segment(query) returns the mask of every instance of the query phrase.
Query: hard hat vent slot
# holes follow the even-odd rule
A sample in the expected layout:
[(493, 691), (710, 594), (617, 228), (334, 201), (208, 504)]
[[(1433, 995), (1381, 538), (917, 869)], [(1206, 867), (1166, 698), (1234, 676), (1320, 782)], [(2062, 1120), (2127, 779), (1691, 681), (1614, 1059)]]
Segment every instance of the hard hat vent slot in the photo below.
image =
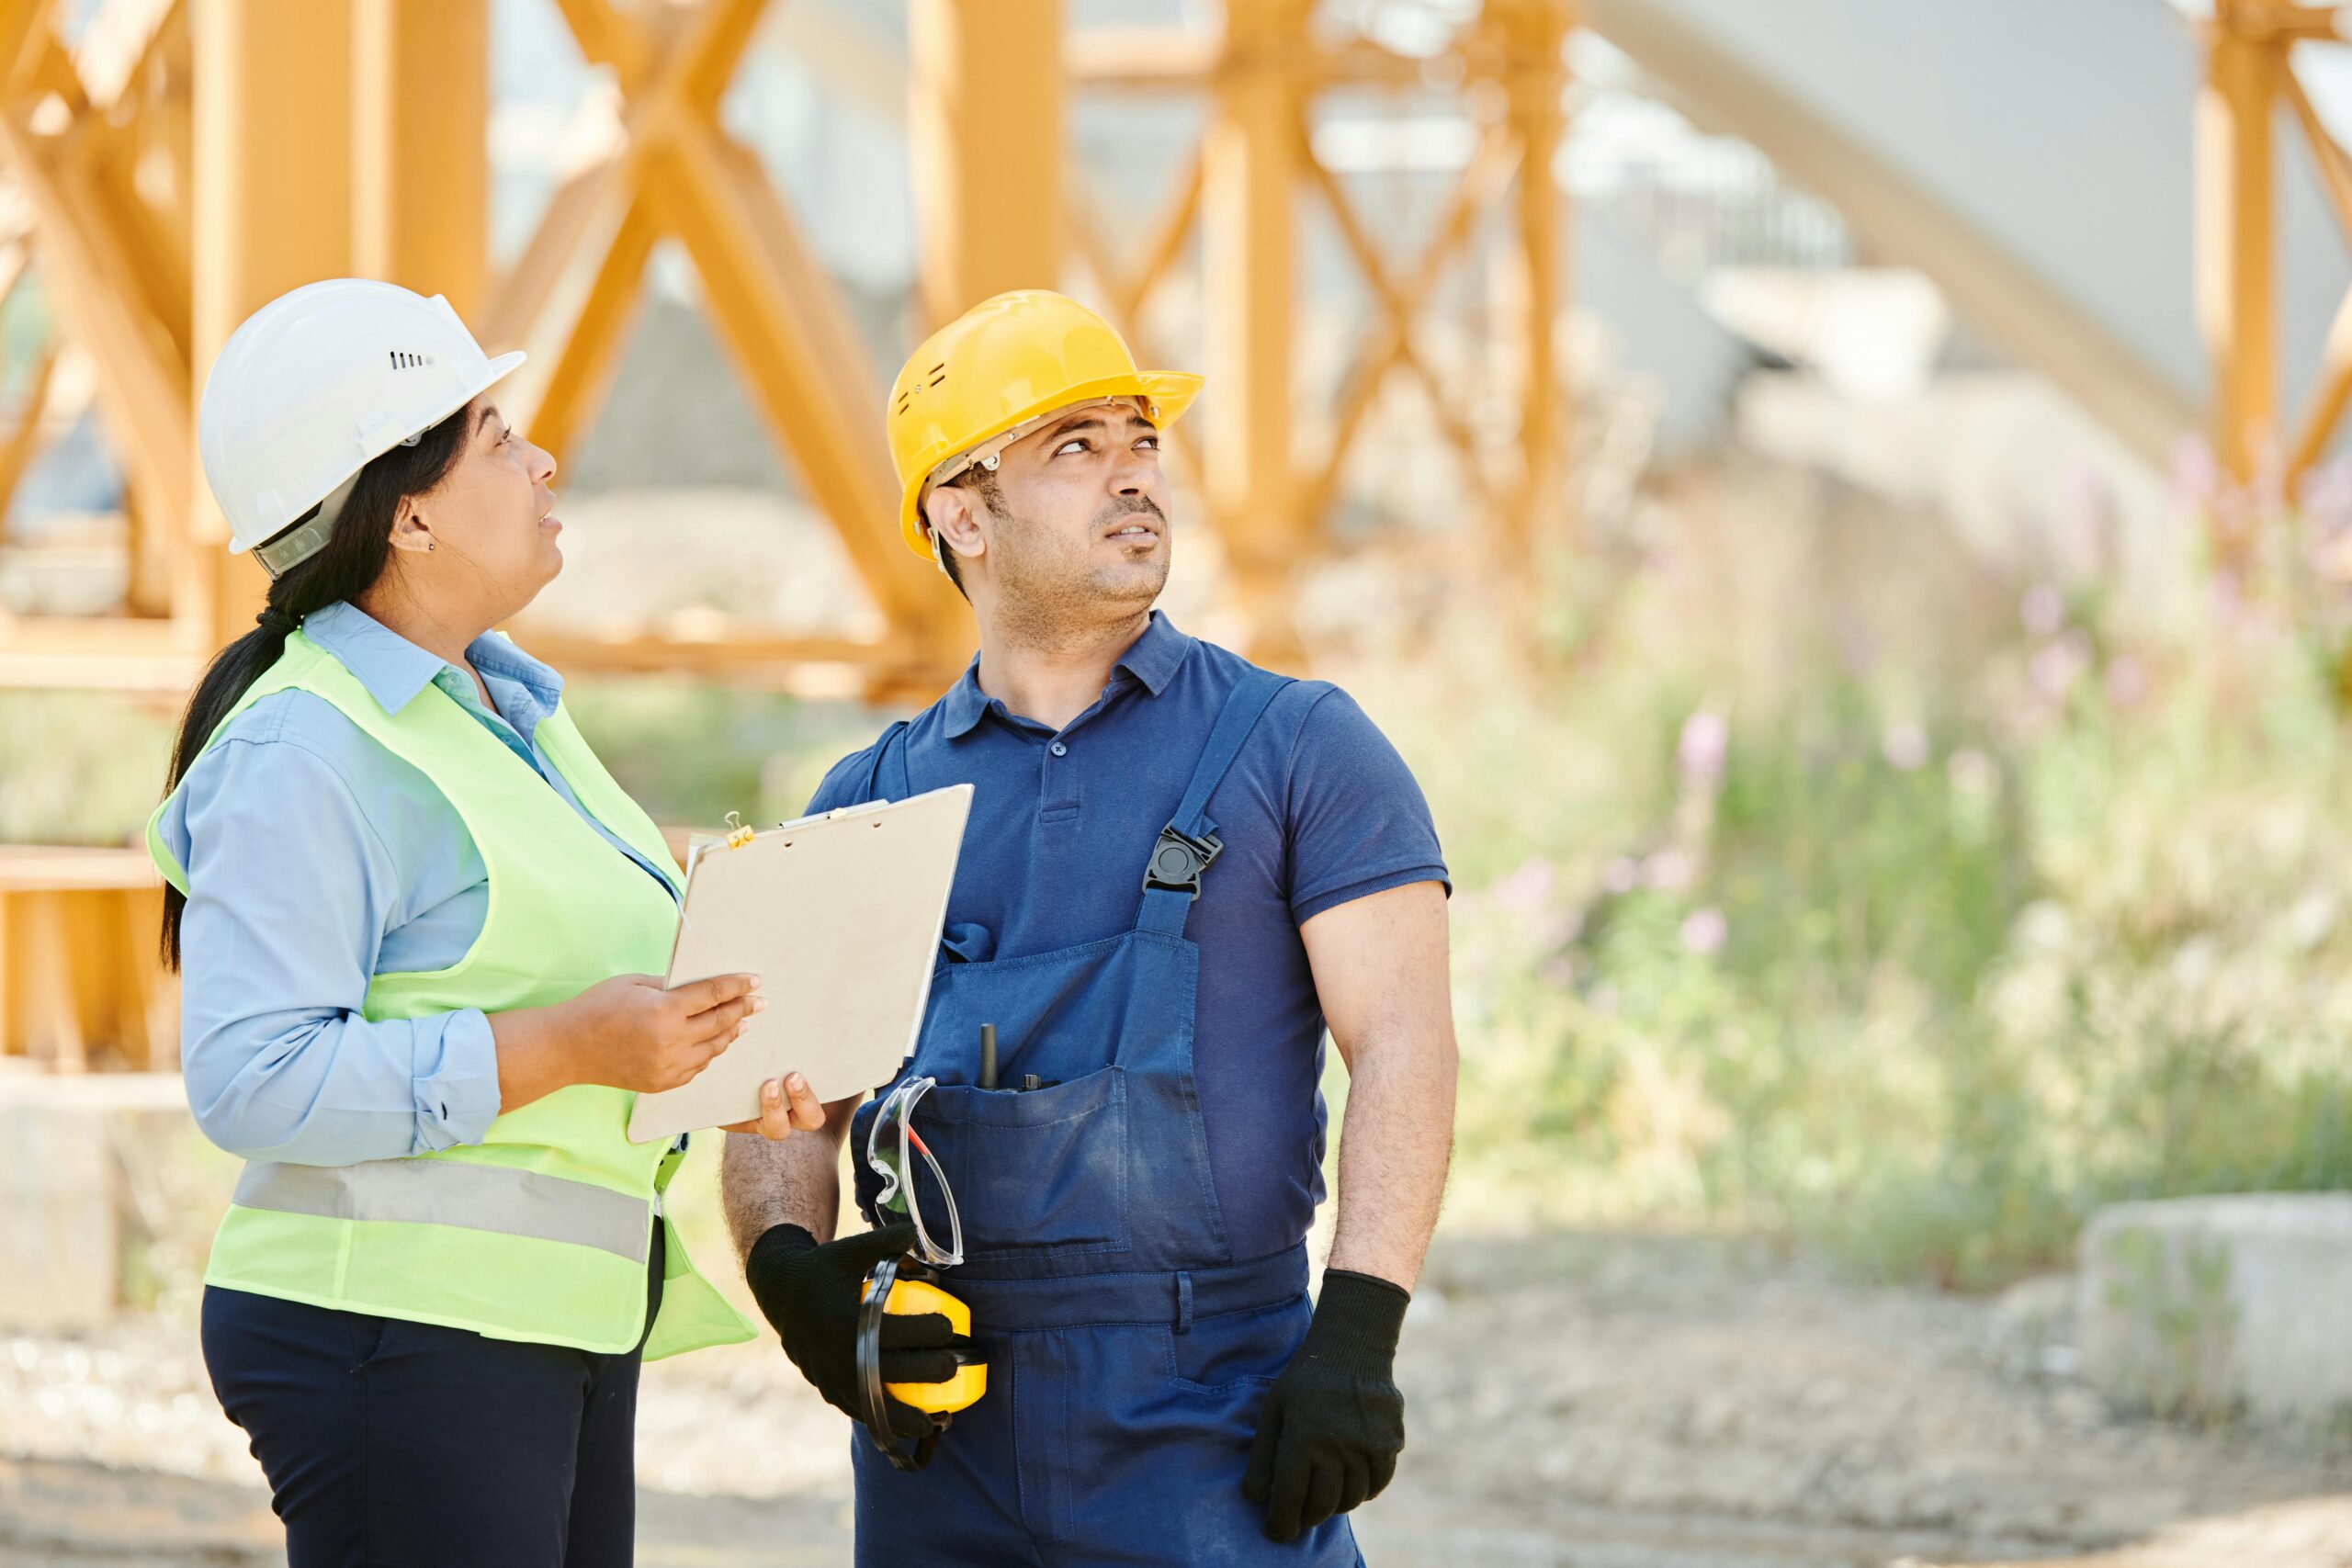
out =
[(895, 407), (897, 413), (903, 414), (907, 412), (911, 400), (911, 393), (901, 392), (896, 401)]
[(944, 364), (934, 366), (932, 369), (928, 385), (932, 387), (938, 387), (945, 378), (945, 367)]
[(406, 351), (391, 350), (388, 352), (391, 368), (396, 370), (409, 368), (429, 367), (435, 362), (430, 355)]

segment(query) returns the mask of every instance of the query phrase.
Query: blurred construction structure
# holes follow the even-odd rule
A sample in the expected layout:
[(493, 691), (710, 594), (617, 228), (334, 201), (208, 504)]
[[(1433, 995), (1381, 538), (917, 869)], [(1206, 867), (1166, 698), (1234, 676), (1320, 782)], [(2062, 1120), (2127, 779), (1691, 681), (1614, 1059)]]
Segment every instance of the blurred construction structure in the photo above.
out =
[[(742, 391), (729, 470), (771, 464), (854, 605), (811, 626), (705, 604), (540, 617), (519, 632), (567, 671), (673, 671), (895, 700), (927, 696), (959, 669), (972, 636), (962, 601), (896, 537), (877, 410), (890, 365), (928, 326), (1000, 288), (1055, 282), (1105, 310), (1149, 357), (1208, 371), (1211, 388), (1170, 457), (1207, 521), (1233, 634), (1270, 662), (1298, 662), (1301, 568), (1388, 527), (1435, 534), (1508, 604), (1577, 538), (1577, 389), (1638, 374), (1663, 388), (1645, 440), (1706, 439), (1751, 369), (1795, 366), (1859, 409), (1883, 405), (1938, 366), (2000, 366), (2046, 378), (2120, 449), (2152, 468), (2200, 427), (2229, 473), (2292, 477), (2329, 450), (2352, 389), (2352, 321), (2335, 226), (2352, 233), (2352, 167), (2327, 67), (2344, 12), (2279, 0), (2014, 0), (1887, 7), (1866, 0), (0, 0), (0, 686), (113, 689), (168, 704), (260, 604), (257, 570), (227, 556), (192, 453), (194, 400), (213, 351), (245, 312), (304, 280), (359, 272), (447, 294), (492, 347), (533, 352), (501, 402), (577, 475), (680, 402), (723, 427), (714, 373), (633, 389), (622, 362), (650, 339), (707, 345)], [(96, 852), (0, 858), (0, 1044), (59, 1066), (172, 1065), (170, 987), (145, 954), (153, 890), (135, 858)], [(554, 136), (515, 85), (578, 79)], [(500, 194), (524, 155), (533, 192)], [(97, 589), (28, 592), (50, 574)], [(2290, 418), (2280, 387), (2316, 388)]]
[[(723, 125), (721, 108), (769, 0), (564, 0), (559, 8), (581, 55), (610, 85), (610, 145), (565, 177), (514, 264), (492, 277), (488, 255), (491, 0), (122, 0), (96, 7), (26, 0), (0, 10), (0, 59), (14, 61), (0, 131), (17, 216), (5, 257), (12, 277), (38, 274), (51, 313), (0, 460), (0, 507), (37, 451), (62, 355), (77, 355), (121, 469), (125, 592), (107, 615), (0, 621), (0, 682), (175, 691), (259, 605), (254, 569), (225, 558), (191, 457), (192, 402), (212, 348), (245, 312), (285, 288), (322, 274), (365, 273), (448, 294), (492, 345), (534, 351), (510, 412), (564, 458), (598, 412), (635, 321), (657, 243), (674, 238), (691, 263), (706, 314), (801, 489), (838, 537), (882, 631), (866, 642), (741, 625), (586, 636), (534, 627), (536, 645), (567, 667), (732, 671), (851, 665), (878, 695), (933, 690), (959, 665), (970, 636), (957, 600), (892, 536), (875, 358), (755, 152)], [(1065, 233), (1091, 263), (1102, 301), (1130, 323), (1199, 228), (1206, 357), (1223, 392), (1206, 412), (1200, 467), (1238, 587), (1269, 656), (1294, 659), (1283, 574), (1305, 553), (1363, 410), (1385, 375), (1430, 372), (1414, 347), (1414, 325), (1485, 209), (1518, 188), (1519, 440), (1480, 442), (1441, 396), (1432, 399), (1489, 517), (1521, 528), (1557, 484), (1565, 427), (1552, 333), (1562, 272), (1558, 187), (1546, 175), (1561, 131), (1566, 0), (1510, 0), (1487, 8), (1436, 56), (1408, 59), (1363, 38), (1320, 42), (1306, 0), (1236, 0), (1222, 32), (1067, 31), (1057, 0), (920, 0), (910, 15), (911, 149), (925, 210), (922, 308), (934, 321), (1001, 288), (1061, 281)], [(1426, 253), (1400, 263), (1374, 242), (1311, 149), (1311, 103), (1326, 87), (1446, 81), (1481, 119), (1481, 145), (1453, 211)], [(1215, 101), (1209, 127), (1138, 256), (1118, 255), (1059, 157), (1064, 92), (1198, 90)], [(1382, 309), (1378, 340), (1340, 396), (1337, 435), (1309, 464), (1294, 457), (1295, 209), (1303, 192), (1328, 205)]]

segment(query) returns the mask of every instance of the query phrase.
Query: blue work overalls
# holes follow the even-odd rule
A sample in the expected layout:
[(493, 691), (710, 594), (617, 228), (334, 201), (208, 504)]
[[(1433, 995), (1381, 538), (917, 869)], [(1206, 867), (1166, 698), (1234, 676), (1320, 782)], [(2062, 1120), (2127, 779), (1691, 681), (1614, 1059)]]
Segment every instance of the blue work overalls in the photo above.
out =
[[(1193, 1074), (1193, 1042), (1199, 949), (1182, 935), (1214, 828), (1204, 807), (1284, 679), (1255, 671), (1235, 689), (1216, 721), (1167, 833), (1112, 875), (1147, 874), (1136, 928), (1104, 942), (992, 963), (941, 961), (909, 1075), (936, 1077), (913, 1120), (951, 1181), (964, 1225), (966, 1262), (942, 1282), (968, 1303), (990, 1369), (988, 1394), (956, 1416), (925, 1471), (902, 1474), (855, 1434), (856, 1560), (883, 1568), (939, 1564), (1261, 1563), (1359, 1564), (1349, 1521), (1336, 1517), (1286, 1546), (1270, 1543), (1240, 1486), (1264, 1393), (1304, 1337), (1309, 1314), (1306, 1247), (1235, 1263), (1213, 1184)], [(876, 749), (875, 793), (911, 794), (902, 726)], [(878, 1181), (864, 1158), (875, 1102), (853, 1122), (859, 1205), (871, 1224)], [(981, 1025), (998, 1029), (1001, 1088), (978, 1088)], [(917, 1195), (929, 1220), (936, 1199), (926, 1178)]]

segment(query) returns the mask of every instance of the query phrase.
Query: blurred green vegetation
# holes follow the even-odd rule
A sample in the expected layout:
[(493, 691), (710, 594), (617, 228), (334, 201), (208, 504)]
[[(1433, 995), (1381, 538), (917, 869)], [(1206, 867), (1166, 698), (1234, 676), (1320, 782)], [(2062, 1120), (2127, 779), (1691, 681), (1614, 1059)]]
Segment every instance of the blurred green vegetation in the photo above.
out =
[(2177, 502), (2177, 525), (2140, 581), (2028, 558), (2020, 565), (1937, 558), (1939, 529), (1921, 517), (1879, 519), (1884, 570), (1860, 568), (1820, 506), (1699, 558), (1706, 520), (1685, 518), (1611, 564), (1606, 624), (1482, 704), (1421, 672), (1370, 700), (1421, 766), (1463, 879), (1454, 921), (1464, 1074), (1453, 1213), (1501, 1224), (1733, 1223), (1827, 1245), (1865, 1272), (1977, 1289), (2068, 1260), (2084, 1214), (2105, 1201), (2202, 1191), (2352, 1187), (2352, 838), (2345, 829), (2344, 639), (2310, 611), (2324, 520), (2290, 513), (2273, 522), (2276, 558), (2232, 582), (2204, 570), (2192, 507)]
[[(2339, 807), (2352, 774), (2345, 713), (2352, 658), (2352, 505), (2278, 510), (2252, 568), (2223, 577), (2201, 561), (2200, 497), (2178, 495), (2126, 550), (2095, 496), (2080, 548), (2031, 532), (1991, 549), (1926, 516), (1730, 458), (1712, 482), (1664, 482), (1628, 516), (1595, 528), (1533, 657), (1427, 581), (1425, 558), (1353, 597), (1366, 621), (1326, 665), (1392, 733), (1430, 795), (1457, 880), (1454, 962), (1464, 1077), (1450, 1225), (1507, 1229), (1561, 1224), (1725, 1224), (1826, 1246), (1866, 1273), (1977, 1289), (2067, 1260), (2084, 1214), (2111, 1199), (2201, 1191), (2352, 1187), (2352, 833)], [(793, 817), (829, 762), (877, 731), (879, 713), (669, 680), (577, 681), (572, 705), (616, 774), (664, 822)], [(160, 778), (166, 716), (118, 700), (0, 694), (0, 839), (119, 840), (137, 829)], [(718, 1256), (708, 1169), (697, 1168), (691, 1205)]]

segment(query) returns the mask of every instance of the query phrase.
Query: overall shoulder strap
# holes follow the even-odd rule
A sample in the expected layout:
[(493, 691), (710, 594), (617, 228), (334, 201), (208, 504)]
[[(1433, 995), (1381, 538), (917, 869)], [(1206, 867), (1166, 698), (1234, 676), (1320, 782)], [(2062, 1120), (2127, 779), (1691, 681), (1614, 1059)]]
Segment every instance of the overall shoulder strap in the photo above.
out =
[(1273, 699), (1291, 682), (1291, 679), (1252, 667), (1230, 694), (1216, 719), (1178, 809), (1155, 845), (1147, 870), (1138, 928), (1181, 937), (1192, 903), (1199, 896), (1202, 875), (1223, 848), (1205, 807)]

